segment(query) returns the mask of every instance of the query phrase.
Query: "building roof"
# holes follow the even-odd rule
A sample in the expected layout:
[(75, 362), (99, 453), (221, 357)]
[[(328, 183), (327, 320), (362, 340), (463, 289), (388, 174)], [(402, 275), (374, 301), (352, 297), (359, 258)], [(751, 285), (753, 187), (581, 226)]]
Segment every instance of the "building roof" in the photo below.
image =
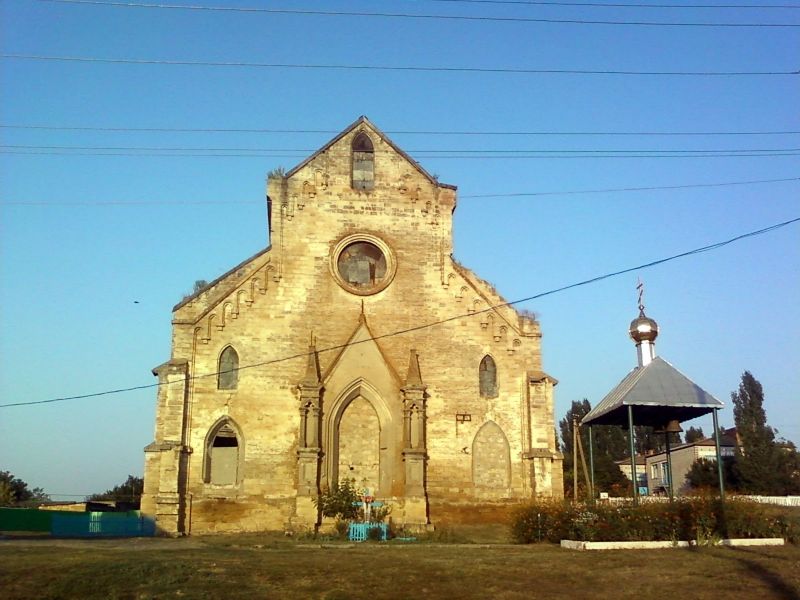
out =
[(662, 358), (656, 357), (647, 366), (635, 368), (582, 419), (581, 424), (604, 425), (628, 425), (628, 406), (634, 407), (633, 412), (634, 425), (663, 426), (669, 421), (675, 419), (681, 422), (693, 419), (723, 407), (723, 403), (697, 385)]
[[(674, 453), (679, 450), (689, 448), (700, 446), (715, 446), (716, 444), (713, 437), (707, 437), (697, 441), (679, 444), (671, 447), (670, 452)], [(735, 448), (738, 444), (737, 443), (736, 428), (730, 428), (721, 432), (720, 439), (720, 447), (731, 447)], [(661, 457), (666, 457), (666, 450), (645, 456), (648, 460), (661, 459)]]
[[(622, 459), (614, 461), (617, 465), (622, 467), (625, 466), (630, 466), (631, 462), (630, 457), (627, 457)], [(646, 457), (638, 453), (635, 457), (635, 465), (646, 465)]]

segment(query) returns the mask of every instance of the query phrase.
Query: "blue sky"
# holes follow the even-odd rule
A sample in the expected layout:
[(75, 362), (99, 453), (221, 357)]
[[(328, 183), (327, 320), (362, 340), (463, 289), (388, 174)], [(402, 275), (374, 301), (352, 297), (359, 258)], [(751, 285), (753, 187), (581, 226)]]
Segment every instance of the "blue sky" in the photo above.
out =
[[(5, 56), (0, 61), (0, 336), (0, 404), (40, 400), (154, 383), (150, 369), (170, 357), (170, 309), (198, 278), (211, 280), (267, 244), (264, 175), (277, 166), (291, 167), (332, 137), (333, 133), (166, 132), (27, 129), (9, 126), (205, 129), (341, 130), (363, 113), (442, 181), (458, 185), (460, 198), (454, 224), (456, 257), (512, 300), (682, 252), (800, 216), (800, 156), (776, 149), (800, 149), (800, 135), (491, 135), (485, 132), (800, 132), (798, 75), (727, 76), (567, 75), (195, 66), (30, 60)], [(796, 72), (800, 53), (800, 27), (665, 27), (391, 18), (138, 8), (21, 0), (0, 3), (0, 43), (4, 55), (224, 62), (629, 71)], [(746, 368), (764, 384), (768, 419), (785, 437), (800, 441), (797, 405), (800, 382), (800, 225), (796, 224), (730, 246), (526, 303), (542, 320), (544, 369), (560, 380), (556, 393), (559, 419), (573, 400), (597, 402), (636, 364), (635, 348), (627, 337), (628, 322), (636, 316), (636, 276), (645, 281), (647, 312), (662, 326), (656, 352), (727, 404), (721, 423), (732, 426), (729, 396)], [(143, 471), (143, 447), (153, 439), (154, 389), (67, 402), (0, 409), (0, 467), (56, 495), (97, 493)], [(412, 1), (252, 2), (216, 6), (585, 20), (800, 24), (800, 10), (621, 8)], [(792, 178), (785, 182), (596, 194), (472, 198), (468, 196), (724, 183)], [(761, 156), (690, 156), (686, 151), (733, 151)], [(613, 157), (595, 151), (631, 150), (637, 156)], [(553, 151), (558, 157), (520, 155), (522, 151)], [(256, 152), (197, 149), (260, 149)]]

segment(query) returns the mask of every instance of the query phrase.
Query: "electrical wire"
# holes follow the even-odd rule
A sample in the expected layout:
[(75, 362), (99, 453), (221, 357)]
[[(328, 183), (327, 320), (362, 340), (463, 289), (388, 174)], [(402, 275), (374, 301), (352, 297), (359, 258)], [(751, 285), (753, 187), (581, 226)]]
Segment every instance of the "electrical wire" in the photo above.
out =
[(471, 198), (469, 199), (482, 198), (494, 198), (546, 196), (561, 195), (572, 195), (606, 193), (628, 192), (702, 188), (758, 184), (796, 181), (800, 181), (800, 177), (791, 178), (729, 182), (710, 183), (702, 184), (688, 184), (668, 186), (654, 186), (596, 189), (553, 192), (526, 192), (495, 194), (483, 194), (459, 195), (458, 199)]
[[(539, 293), (510, 302), (501, 303), (484, 309), (465, 314), (461, 314), (357, 341), (334, 345), (316, 351), (299, 353), (279, 358), (241, 366), (235, 369), (226, 369), (225, 372), (238, 371), (270, 365), (310, 356), (315, 353), (320, 354), (339, 350), (366, 342), (379, 340), (430, 328), (442, 324), (476, 316), (485, 313), (563, 292), (631, 272), (649, 268), (682, 258), (718, 249), (741, 240), (765, 234), (795, 223), (800, 222), (800, 216), (767, 227), (745, 233), (725, 240), (639, 265), (618, 270)], [(46, 404), (98, 397), (160, 387), (173, 382), (157, 383), (121, 388), (99, 392), (34, 401), (0, 404), (0, 408)], [(189, 376), (188, 380), (203, 379), (220, 375), (220, 370), (215, 372)]]
[[(416, 157), (420, 159), (477, 159), (481, 160), (498, 159), (506, 160), (513, 159), (532, 159), (539, 160), (562, 159), (622, 159), (667, 158), (671, 159), (702, 158), (739, 158), (800, 156), (800, 152), (774, 152), (772, 153), (715, 153), (693, 154), (601, 154), (597, 153), (587, 154), (557, 154), (523, 155), (514, 154), (506, 155), (497, 154), (485, 155), (442, 155), (417, 153)], [(0, 154), (11, 155), (34, 155), (55, 156), (130, 157), (197, 158), (303, 158), (308, 154), (275, 154), (253, 153), (248, 154), (230, 153), (196, 153), (110, 152), (34, 151), (0, 150)]]
[[(787, 178), (696, 184), (687, 184), (667, 186), (651, 186), (560, 191), (470, 194), (459, 195), (458, 199), (529, 197), (571, 195), (648, 191), (722, 187), (771, 183), (800, 181), (800, 177)], [(263, 204), (264, 199), (254, 200), (230, 201), (232, 200), (211, 201), (194, 200), (182, 201), (99, 201), (91, 202), (83, 201), (79, 202), (29, 201), (0, 201), (0, 206), (128, 206), (191, 205), (226, 205)]]
[(431, 2), (461, 4), (512, 5), (525, 6), (550, 6), (573, 7), (612, 8), (679, 9), (757, 9), (761, 10), (768, 9), (799, 9), (800, 5), (772, 5), (768, 4), (760, 5), (712, 4), (672, 4), (614, 3), (585, 2), (544, 1), (529, 0), (414, 0), (418, 2), (423, 1)]
[[(414, 149), (406, 150), (407, 153), (432, 155), (441, 154), (530, 154), (571, 153), (582, 154), (603, 153), (608, 154), (627, 153), (647, 153), (656, 152), (669, 154), (726, 153), (800, 152), (800, 148), (746, 148), (742, 149)], [(250, 153), (275, 152), (293, 152), (312, 153), (316, 150), (309, 148), (279, 148), (211, 147), (161, 146), (105, 146), (83, 145), (40, 145), (18, 144), (0, 144), (0, 149), (55, 150), (127, 151), (158, 152), (246, 152)], [(392, 150), (374, 152), (378, 154), (391, 154)]]
[(416, 72), (463, 73), (538, 75), (607, 75), (630, 76), (689, 76), (693, 77), (772, 76), (794, 76), (800, 74), (800, 70), (788, 71), (650, 71), (616, 70), (564, 69), (538, 69), (491, 67), (400, 66), (293, 63), (271, 63), (236, 61), (207, 61), (87, 57), (55, 55), (43, 55), (2, 53), (0, 59), (111, 64), (221, 67), (327, 70), (397, 71)]
[(135, 2), (118, 2), (99, 0), (36, 0), (43, 3), (128, 8), (159, 9), (237, 13), (304, 16), (347, 17), (358, 17), (479, 22), (587, 25), (673, 27), (767, 28), (785, 28), (800, 27), (798, 23), (731, 23), (709, 22), (682, 22), (615, 20), (565, 19), (546, 18), (464, 15), (451, 15), (411, 13), (315, 10), (309, 9), (290, 9), (200, 5), (189, 5)]
[[(669, 190), (699, 188), (707, 188), (772, 183), (800, 181), (800, 177), (789, 178), (694, 184), (687, 184), (667, 186), (651, 186), (558, 191), (470, 194), (458, 195), (459, 199), (531, 197), (612, 193)], [(180, 205), (228, 205), (263, 204), (263, 199), (238, 201), (234, 200), (206, 201), (199, 200), (147, 201), (96, 201), (92, 202), (82, 201), (78, 202), (30, 201), (0, 201), (0, 206), (143, 206)]]
[[(486, 136), (712, 136), (795, 135), (800, 134), (800, 130), (732, 131), (556, 131), (549, 130), (531, 131), (516, 131), (414, 130), (385, 130), (385, 133), (395, 135), (427, 135)], [(210, 133), (305, 134), (339, 134), (341, 130), (309, 129), (230, 128), (188, 128), (166, 127), (114, 127), (92, 126), (64, 126), (0, 123), (0, 128), (27, 130), (120, 132)]]

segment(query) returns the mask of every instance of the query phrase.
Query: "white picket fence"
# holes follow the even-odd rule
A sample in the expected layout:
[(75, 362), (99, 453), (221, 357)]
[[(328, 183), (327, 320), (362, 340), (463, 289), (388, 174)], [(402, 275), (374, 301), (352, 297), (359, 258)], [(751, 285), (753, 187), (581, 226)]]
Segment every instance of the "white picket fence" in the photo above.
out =
[[(800, 496), (771, 496), (749, 495), (735, 495), (731, 494), (726, 497), (731, 498), (738, 498), (748, 500), (759, 503), (793, 507), (800, 507)], [(665, 496), (641, 496), (639, 501), (646, 502), (668, 502), (669, 498)], [(615, 497), (607, 499), (609, 503), (616, 504), (624, 504), (632, 502), (630, 498), (619, 498)], [(677, 498), (684, 498), (687, 496), (677, 496)]]
[(784, 506), (800, 507), (800, 496), (767, 496), (747, 495), (735, 496), (737, 497), (744, 498), (755, 502), (769, 504)]

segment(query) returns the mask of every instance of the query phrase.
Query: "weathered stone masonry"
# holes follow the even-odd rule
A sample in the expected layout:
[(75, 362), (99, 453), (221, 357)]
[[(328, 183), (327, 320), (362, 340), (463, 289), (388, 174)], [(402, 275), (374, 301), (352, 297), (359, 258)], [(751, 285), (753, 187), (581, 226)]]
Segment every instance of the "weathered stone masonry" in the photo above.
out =
[[(507, 306), (494, 288), (452, 259), (452, 215), (456, 205), (456, 187), (437, 182), (363, 117), (286, 175), (268, 179), (268, 217), (271, 245), (173, 308), (172, 359), (153, 370), (159, 379), (155, 441), (146, 448), (144, 509), (165, 533), (259, 530), (312, 527), (320, 522), (313, 500), (322, 487), (350, 477), (390, 505), (395, 522), (423, 526), (444, 517), (447, 507), (562, 495), (561, 458), (554, 446), (553, 379), (542, 371), (539, 323)], [(442, 321), (436, 326), (413, 330), (418, 325)]]

